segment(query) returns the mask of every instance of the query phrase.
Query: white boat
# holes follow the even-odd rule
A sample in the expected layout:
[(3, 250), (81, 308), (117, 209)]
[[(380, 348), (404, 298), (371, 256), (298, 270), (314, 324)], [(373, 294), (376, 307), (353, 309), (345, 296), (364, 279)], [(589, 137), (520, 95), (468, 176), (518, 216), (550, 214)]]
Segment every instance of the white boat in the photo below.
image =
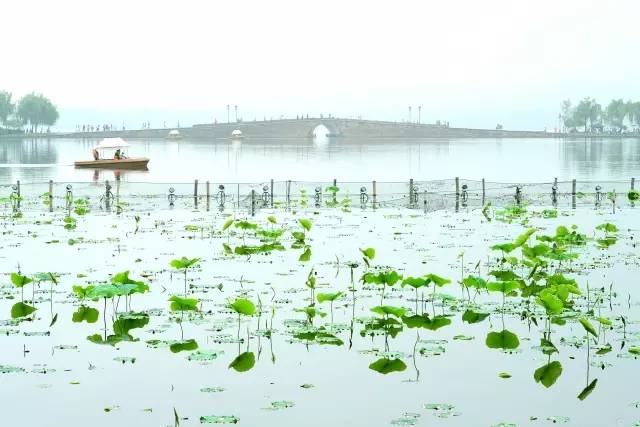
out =
[(239, 140), (244, 138), (244, 136), (241, 130), (237, 129), (235, 130), (233, 130), (231, 134), (231, 139), (234, 140)]
[(167, 139), (172, 140), (178, 140), (182, 139), (182, 136), (178, 129), (174, 129), (169, 132), (167, 136)]
[(131, 169), (146, 170), (149, 159), (142, 157), (127, 157), (126, 152), (131, 145), (119, 137), (117, 138), (105, 138), (97, 146), (92, 149), (94, 160), (75, 161), (75, 167), (82, 168), (98, 168), (121, 169)]

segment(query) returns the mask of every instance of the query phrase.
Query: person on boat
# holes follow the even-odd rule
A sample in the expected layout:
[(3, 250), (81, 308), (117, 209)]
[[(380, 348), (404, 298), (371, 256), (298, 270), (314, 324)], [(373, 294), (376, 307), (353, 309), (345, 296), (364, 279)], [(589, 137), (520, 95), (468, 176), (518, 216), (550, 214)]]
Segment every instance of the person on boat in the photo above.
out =
[(122, 156), (121, 154), (121, 150), (119, 149), (117, 149), (114, 155), (114, 159), (117, 160), (121, 160)]
[(100, 159), (98, 150), (94, 148), (92, 151), (93, 156), (96, 161)]

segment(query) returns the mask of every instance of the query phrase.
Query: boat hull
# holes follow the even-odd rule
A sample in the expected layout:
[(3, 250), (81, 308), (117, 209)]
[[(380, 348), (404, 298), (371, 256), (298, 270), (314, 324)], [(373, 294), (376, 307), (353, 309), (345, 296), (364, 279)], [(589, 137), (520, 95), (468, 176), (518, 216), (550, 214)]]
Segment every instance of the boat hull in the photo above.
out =
[(147, 165), (150, 159), (144, 158), (129, 158), (120, 160), (112, 159), (91, 160), (83, 161), (76, 161), (74, 164), (76, 168), (97, 168), (114, 169), (143, 170), (147, 170)]

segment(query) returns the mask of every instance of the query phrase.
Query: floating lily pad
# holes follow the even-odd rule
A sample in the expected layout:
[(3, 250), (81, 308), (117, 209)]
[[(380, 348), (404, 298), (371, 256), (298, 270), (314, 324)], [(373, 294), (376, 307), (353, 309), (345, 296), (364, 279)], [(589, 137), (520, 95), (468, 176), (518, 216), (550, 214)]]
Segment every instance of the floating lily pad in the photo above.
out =
[(25, 372), (24, 368), (5, 365), (0, 365), (0, 374), (17, 373)]
[(201, 388), (200, 391), (204, 393), (217, 393), (225, 391), (225, 389), (221, 387), (204, 387), (206, 388)]
[(217, 358), (225, 353), (221, 350), (200, 350), (190, 354), (187, 357), (188, 360), (193, 361), (209, 361), (217, 359)]
[(231, 415), (232, 416), (226, 415), (219, 416), (215, 415), (208, 416), (200, 416), (200, 424), (237, 424), (240, 420), (238, 417)]
[(293, 401), (281, 400), (279, 401), (275, 401), (271, 402), (269, 407), (268, 407), (264, 409), (273, 410), (280, 410), (290, 408), (295, 406), (295, 404)]

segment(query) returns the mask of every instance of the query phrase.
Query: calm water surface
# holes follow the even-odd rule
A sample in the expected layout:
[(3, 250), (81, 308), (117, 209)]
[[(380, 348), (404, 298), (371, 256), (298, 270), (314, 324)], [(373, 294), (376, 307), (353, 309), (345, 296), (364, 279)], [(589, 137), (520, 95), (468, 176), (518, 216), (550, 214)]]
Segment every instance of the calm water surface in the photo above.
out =
[[(329, 181), (334, 178), (343, 181), (402, 181), (412, 178), (420, 180), (449, 178), (459, 176), (474, 179), (484, 178), (495, 181), (548, 182), (551, 178), (593, 180), (627, 180), (640, 171), (640, 139), (563, 140), (551, 139), (448, 139), (375, 141), (342, 139), (316, 140), (270, 140), (220, 141), (184, 140), (177, 142), (158, 139), (131, 141), (130, 156), (146, 156), (151, 159), (148, 172), (126, 172), (121, 179), (136, 182), (185, 182), (197, 179), (218, 182), (250, 182), (270, 179), (285, 180)], [(67, 182), (113, 179), (113, 171), (75, 170), (73, 161), (91, 158), (90, 150), (100, 140), (78, 139), (2, 139), (0, 143), (0, 182), (7, 183), (19, 179), (25, 182), (53, 180)]]
[[(258, 244), (257, 238), (234, 227), (222, 235), (219, 231), (229, 217), (221, 213), (187, 210), (157, 210), (134, 219), (137, 212), (107, 213), (94, 206), (92, 213), (77, 219), (77, 229), (64, 229), (64, 212), (28, 211), (15, 221), (3, 220), (3, 238), (0, 244), (0, 393), (3, 397), (3, 426), (74, 427), (174, 426), (174, 407), (184, 427), (202, 425), (201, 416), (222, 415), (239, 417), (239, 426), (288, 427), (374, 427), (400, 425), (451, 427), (569, 426), (584, 427), (635, 426), (640, 419), (640, 394), (637, 387), (640, 341), (640, 305), (638, 287), (637, 210), (625, 204), (618, 211), (585, 209), (560, 211), (558, 218), (529, 217), (538, 234), (553, 234), (559, 224), (576, 224), (580, 232), (602, 237), (595, 225), (608, 221), (619, 225), (618, 241), (607, 250), (590, 240), (570, 266), (550, 261), (549, 269), (576, 279), (584, 292), (563, 315), (566, 323), (547, 326), (544, 311), (537, 303), (510, 296), (504, 302), (497, 292), (463, 295), (457, 282), (463, 274), (478, 274), (489, 280), (488, 272), (500, 267), (491, 245), (512, 240), (525, 229), (519, 223), (487, 222), (479, 212), (421, 214), (404, 210), (352, 211), (324, 210), (314, 216), (313, 210), (261, 212), (251, 220), (269, 229), (268, 214), (277, 216), (277, 228), (288, 230), (281, 240), (286, 250), (251, 257), (225, 254), (223, 243), (233, 247)], [(357, 282), (366, 271), (359, 248), (376, 247), (375, 265), (415, 277), (432, 272), (454, 281), (434, 292), (393, 285), (382, 294), (380, 286)], [(104, 283), (113, 273), (125, 271), (149, 284), (150, 292), (131, 297), (129, 314), (124, 299), (81, 301), (71, 292), (72, 286)], [(188, 273), (188, 297), (201, 300), (201, 312), (182, 315), (169, 310), (169, 296), (184, 294), (183, 275), (169, 268), (170, 260), (184, 255), (202, 257), (201, 263)], [(24, 300), (38, 309), (29, 320), (12, 319), (12, 310), (23, 296), (8, 278), (19, 267), (22, 274), (52, 271), (59, 275), (58, 284), (27, 285)], [(376, 323), (372, 308), (383, 303), (445, 322), (436, 327), (416, 327), (391, 318), (388, 329)], [(317, 293), (343, 292), (331, 309), (328, 302), (314, 304), (325, 314), (309, 321), (299, 310), (314, 303), (305, 284), (312, 267), (317, 279)], [(303, 249), (292, 248), (291, 231), (300, 230), (299, 216), (313, 219), (307, 239), (313, 254), (308, 262), (298, 261)], [(257, 315), (240, 319), (226, 306), (240, 295), (262, 307)], [(490, 335), (505, 330), (519, 338), (515, 345), (504, 344), (505, 351), (487, 343)], [(197, 342), (198, 350), (172, 351), (170, 344), (191, 338)], [(599, 334), (588, 341), (579, 317), (587, 315)], [(538, 346), (546, 335), (558, 350), (546, 356)], [(535, 373), (551, 362), (560, 369), (549, 373), (542, 383)], [(520, 316), (529, 304), (538, 316), (537, 323), (529, 323)], [(484, 320), (463, 320), (468, 309), (485, 315)], [(235, 359), (248, 354), (253, 362), (234, 369)], [(577, 398), (596, 379), (595, 389), (586, 397)], [(452, 406), (451, 410), (432, 411), (428, 405)], [(356, 260), (352, 292), (349, 264)], [(595, 321), (596, 316), (610, 320), (609, 328)], [(93, 320), (80, 315), (90, 309), (96, 314)], [(288, 406), (279, 410), (270, 409), (275, 402)], [(138, 318), (141, 324), (115, 323)], [(519, 265), (514, 271), (527, 275)]]

